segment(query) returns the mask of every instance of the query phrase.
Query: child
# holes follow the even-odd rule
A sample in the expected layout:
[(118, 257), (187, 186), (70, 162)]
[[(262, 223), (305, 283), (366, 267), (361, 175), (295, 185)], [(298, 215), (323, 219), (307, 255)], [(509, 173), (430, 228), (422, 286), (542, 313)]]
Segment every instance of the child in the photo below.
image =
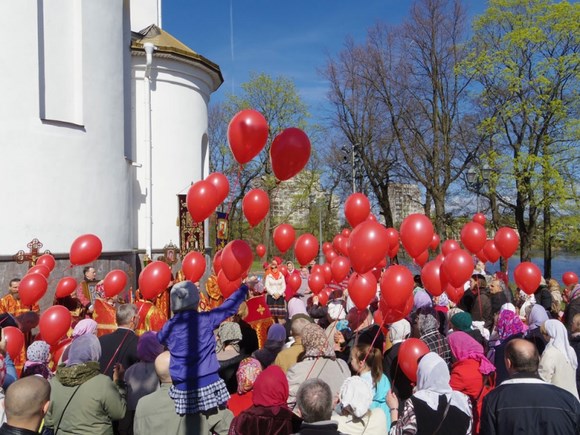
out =
[(381, 408), (384, 412), (387, 420), (387, 429), (391, 424), (390, 412), (386, 402), (386, 397), (388, 392), (391, 388), (390, 382), (383, 372), (382, 365), (382, 355), (379, 350), (366, 344), (356, 346), (352, 349), (351, 358), (351, 366), (359, 376), (369, 384), (372, 389), (373, 395), (373, 401), (369, 409)]
[[(216, 354), (216, 342), (213, 332), (224, 320), (235, 314), (247, 295), (248, 287), (244, 284), (218, 307), (206, 312), (198, 312), (199, 296), (198, 288), (191, 281), (183, 281), (173, 286), (170, 293), (171, 306), (174, 316), (166, 323), (158, 334), (159, 342), (167, 347), (170, 352), (170, 374), (173, 382), (169, 394), (175, 404), (176, 413), (181, 415), (201, 413), (207, 416), (212, 415), (212, 421), (223, 419), (222, 423), (227, 424), (232, 420), (226, 416), (225, 406), (230, 396), (224, 381), (218, 376), (219, 364)], [(249, 286), (254, 283), (255, 277), (248, 281)]]

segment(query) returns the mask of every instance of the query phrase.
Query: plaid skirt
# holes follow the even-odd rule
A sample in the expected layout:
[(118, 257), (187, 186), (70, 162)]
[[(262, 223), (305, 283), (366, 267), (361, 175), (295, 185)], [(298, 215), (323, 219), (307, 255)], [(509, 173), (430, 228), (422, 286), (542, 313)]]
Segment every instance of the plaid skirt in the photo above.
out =
[(189, 414), (193, 414), (210, 410), (224, 406), (229, 399), (230, 395), (223, 379), (218, 379), (220, 380), (205, 387), (199, 388), (195, 390), (180, 390), (171, 385), (169, 395), (174, 402), (176, 413), (180, 415)]
[(270, 312), (272, 317), (283, 318), (287, 318), (287, 310), (285, 301), (283, 296), (275, 300), (272, 296), (268, 295), (266, 299)]

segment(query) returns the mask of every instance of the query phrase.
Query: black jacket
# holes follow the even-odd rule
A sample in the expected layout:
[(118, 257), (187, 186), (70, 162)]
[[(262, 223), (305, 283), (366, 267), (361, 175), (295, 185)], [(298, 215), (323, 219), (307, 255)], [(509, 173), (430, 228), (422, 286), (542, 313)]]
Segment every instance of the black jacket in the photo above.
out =
[(553, 385), (546, 383), (535, 377), (516, 375), (493, 390), (484, 398), (481, 419), (481, 435), (523, 434), (530, 435), (563, 434), (577, 434), (580, 426), (580, 402), (569, 392)]
[(38, 432), (32, 431), (27, 429), (21, 428), (16, 427), (8, 425), (8, 423), (4, 423), (0, 428), (0, 435), (38, 435)]
[(125, 370), (138, 361), (137, 350), (138, 336), (131, 330), (124, 328), (120, 328), (109, 334), (104, 335), (99, 338), (101, 346), (102, 354), (100, 360), (101, 373), (107, 375), (112, 379), (113, 374), (113, 370), (115, 363), (120, 362)]

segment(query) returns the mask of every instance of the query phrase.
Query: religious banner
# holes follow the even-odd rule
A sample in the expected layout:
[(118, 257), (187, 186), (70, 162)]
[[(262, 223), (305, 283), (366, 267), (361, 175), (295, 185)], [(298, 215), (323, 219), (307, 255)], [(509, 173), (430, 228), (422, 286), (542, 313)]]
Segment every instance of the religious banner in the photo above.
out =
[(179, 214), (180, 253), (182, 258), (188, 253), (192, 251), (205, 252), (204, 237), (204, 227), (203, 222), (199, 223), (194, 223), (188, 211), (187, 207), (186, 194), (178, 194)]
[(216, 252), (221, 249), (223, 249), (228, 242), (229, 236), (229, 228), (228, 213), (222, 212), (216, 212), (217, 219), (216, 220)]

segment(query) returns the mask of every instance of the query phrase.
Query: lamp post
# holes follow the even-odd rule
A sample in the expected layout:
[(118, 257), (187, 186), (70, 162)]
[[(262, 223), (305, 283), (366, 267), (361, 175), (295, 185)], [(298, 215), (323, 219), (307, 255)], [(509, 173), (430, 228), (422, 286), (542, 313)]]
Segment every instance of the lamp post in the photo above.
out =
[(481, 211), (479, 201), (482, 189), (486, 183), (488, 183), (491, 173), (491, 168), (486, 163), (479, 171), (476, 167), (472, 166), (467, 170), (466, 176), (466, 180), (468, 187), (476, 192), (476, 200), (477, 212)]
[(322, 215), (320, 206), (319, 202), (317, 198), (314, 194), (309, 194), (309, 200), (311, 207), (316, 204), (318, 211), (318, 219), (319, 229), (318, 233), (319, 247), (319, 258), (318, 263), (323, 265), (324, 259), (322, 245), (323, 245), (322, 234)]

